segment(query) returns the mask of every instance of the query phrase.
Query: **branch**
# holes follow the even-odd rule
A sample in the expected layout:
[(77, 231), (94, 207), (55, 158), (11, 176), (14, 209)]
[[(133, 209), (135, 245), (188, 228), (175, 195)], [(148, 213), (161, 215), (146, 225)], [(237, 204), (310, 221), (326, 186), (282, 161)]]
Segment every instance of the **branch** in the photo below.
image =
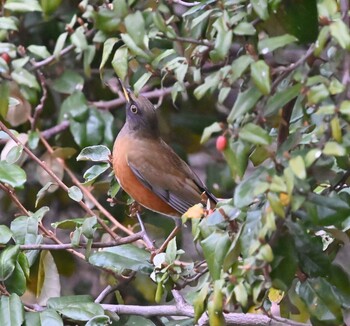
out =
[[(194, 317), (194, 312), (193, 307), (187, 304), (183, 305), (168, 305), (150, 306), (128, 305), (122, 305), (102, 304), (103, 309), (116, 313), (119, 315), (137, 315), (146, 317), (159, 316), (179, 316)], [(301, 323), (283, 318), (271, 318), (265, 315), (246, 313), (248, 314), (240, 313), (227, 313), (229, 314), (224, 314), (226, 325), (239, 326), (281, 326), (285, 325), (296, 326), (305, 326), (310, 324)], [(205, 313), (198, 321), (199, 326), (209, 325), (208, 317)]]
[(41, 136), (46, 139), (50, 138), (64, 131), (69, 128), (70, 124), (71, 123), (67, 120), (64, 120), (59, 124), (51, 128), (45, 130), (41, 132)]
[[(28, 244), (18, 246), (22, 250), (64, 250), (76, 248), (86, 248), (87, 244), (85, 243), (81, 243), (77, 246), (70, 243), (60, 243), (58, 244)], [(103, 248), (112, 247), (135, 242), (143, 237), (143, 232), (138, 232), (138, 233), (118, 239), (114, 241), (108, 242), (98, 242), (92, 243), (91, 248)], [(0, 245), (0, 249), (6, 247), (6, 245)]]
[[(104, 109), (109, 110), (109, 109), (118, 107), (126, 103), (126, 100), (123, 96), (122, 98), (118, 98), (110, 101), (100, 101), (90, 102), (92, 105), (99, 109)], [(148, 92), (144, 92), (139, 95), (141, 95), (149, 99), (154, 98), (156, 98), (170, 94), (171, 94), (172, 90), (172, 87), (165, 87), (167, 88), (156, 89)], [(185, 87), (189, 87), (190, 83), (185, 83)]]
[[(116, 220), (97, 200), (86, 187), (84, 187), (76, 177), (74, 173), (68, 168), (64, 161), (64, 160), (56, 158), (57, 162), (62, 166), (65, 171), (69, 176), (74, 184), (79, 188), (88, 199), (92, 201), (92, 202), (100, 211), (105, 217), (119, 229), (123, 230), (126, 234), (133, 235), (134, 233)], [(46, 140), (42, 137), (41, 136), (41, 141), (46, 148), (50, 154), (54, 153), (52, 148)], [(97, 214), (92, 214), (95, 215)]]
[(41, 113), (43, 110), (45, 102), (47, 98), (47, 88), (45, 78), (43, 74), (39, 69), (37, 72), (37, 73), (40, 83), (42, 90), (42, 95), (39, 104), (35, 107), (32, 121), (31, 122), (31, 130), (34, 131), (39, 117)]
[[(16, 144), (23, 146), (23, 149), (33, 161), (34, 161), (53, 178), (54, 181), (67, 193), (68, 193), (69, 189), (67, 185), (59, 178), (56, 175), (47, 165), (34, 155), (32, 151), (18, 140), (18, 139), (5, 125), (1, 120), (0, 123), (0, 129), (1, 129), (6, 133), (14, 140)], [(110, 229), (102, 219), (98, 216), (97, 216), (82, 200), (77, 203), (91, 216), (96, 216), (97, 219), (99, 223), (112, 237), (112, 238), (116, 238), (116, 236), (114, 232)]]

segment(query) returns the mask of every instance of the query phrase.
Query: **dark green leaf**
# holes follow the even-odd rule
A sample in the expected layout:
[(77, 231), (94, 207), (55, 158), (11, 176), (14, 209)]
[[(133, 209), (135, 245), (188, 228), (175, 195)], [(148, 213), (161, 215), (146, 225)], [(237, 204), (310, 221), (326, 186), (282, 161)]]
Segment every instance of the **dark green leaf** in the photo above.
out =
[(88, 115), (88, 110), (87, 101), (84, 94), (79, 90), (80, 91), (76, 91), (66, 98), (63, 102), (61, 107), (59, 120), (61, 121), (67, 118), (67, 117), (71, 117), (76, 121), (84, 122), (86, 119)]
[(243, 115), (250, 111), (255, 105), (262, 95), (262, 93), (255, 87), (251, 87), (245, 91), (238, 94), (237, 98), (233, 107), (230, 113), (227, 118), (227, 122), (231, 124), (236, 120), (243, 117)]
[(86, 147), (95, 144), (101, 143), (104, 135), (104, 127), (103, 120), (98, 110), (92, 108), (88, 110), (88, 115), (87, 120), (80, 122), (74, 121), (76, 120), (71, 120), (70, 126), (70, 130), (76, 143), (81, 147)]
[(4, 281), (10, 277), (14, 271), (16, 266), (16, 260), (19, 253), (19, 246), (17, 245), (15, 246), (10, 246), (1, 251), (0, 256), (0, 281)]
[(96, 178), (107, 170), (109, 169), (110, 165), (107, 163), (99, 165), (94, 165), (87, 170), (84, 174), (83, 176), (85, 180), (85, 182), (90, 182), (96, 179)]
[[(20, 296), (22, 296), (25, 292), (27, 288), (26, 280), (26, 276), (21, 266), (17, 261), (15, 264), (15, 268), (11, 276), (4, 281), (6, 288), (10, 293), (15, 293)], [(24, 257), (26, 256), (23, 253)]]
[(118, 273), (122, 273), (125, 269), (129, 269), (145, 273), (150, 273), (152, 269), (152, 265), (148, 262), (150, 258), (149, 253), (132, 245), (123, 245), (114, 247), (102, 250), (93, 254), (89, 258), (89, 262), (94, 265), (108, 269)]
[(301, 84), (296, 84), (296, 85), (289, 87), (286, 88), (286, 89), (276, 93), (268, 99), (264, 113), (265, 116), (269, 116), (275, 114), (278, 110), (283, 108), (286, 104), (299, 95), (301, 90), (302, 86)]
[(270, 144), (272, 139), (271, 138), (267, 132), (267, 131), (263, 129), (259, 126), (252, 123), (248, 123), (240, 130), (239, 135), (241, 139), (256, 145), (268, 145)]
[[(83, 87), (84, 83), (84, 80), (82, 76), (76, 72), (71, 70), (65, 70), (61, 76), (53, 82), (53, 89), (58, 92), (66, 94), (72, 94), (76, 91), (80, 91)], [(80, 101), (85, 101), (80, 98)], [(82, 95), (78, 93), (80, 96)], [(71, 100), (73, 101), (73, 97)]]
[(6, 118), (8, 110), (9, 104), (9, 84), (6, 82), (2, 81), (0, 84), (0, 116), (4, 119)]
[(254, 83), (263, 95), (267, 95), (270, 93), (271, 89), (270, 69), (268, 65), (262, 59), (251, 64), (251, 76)]
[(205, 239), (201, 241), (201, 245), (203, 250), (204, 256), (208, 264), (209, 271), (212, 278), (216, 280), (220, 279), (221, 272), (222, 270), (223, 262), (230, 246), (230, 239), (227, 233), (222, 233), (217, 232), (213, 233)]
[(266, 54), (270, 52), (272, 52), (277, 49), (285, 46), (289, 44), (297, 41), (296, 37), (291, 35), (285, 34), (286, 35), (267, 38), (265, 38), (259, 41), (258, 45), (258, 49), (260, 54)]

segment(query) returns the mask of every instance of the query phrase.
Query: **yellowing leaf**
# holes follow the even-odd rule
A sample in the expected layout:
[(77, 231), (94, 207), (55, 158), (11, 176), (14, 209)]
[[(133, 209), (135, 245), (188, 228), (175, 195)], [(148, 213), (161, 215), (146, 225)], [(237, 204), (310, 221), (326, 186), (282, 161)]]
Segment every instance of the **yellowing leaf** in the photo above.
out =
[(284, 296), (284, 291), (277, 289), (272, 287), (272, 288), (269, 289), (268, 297), (271, 302), (280, 303)]
[(193, 218), (197, 219), (203, 217), (204, 213), (204, 208), (202, 204), (196, 204), (188, 209), (183, 216), (186, 218)]

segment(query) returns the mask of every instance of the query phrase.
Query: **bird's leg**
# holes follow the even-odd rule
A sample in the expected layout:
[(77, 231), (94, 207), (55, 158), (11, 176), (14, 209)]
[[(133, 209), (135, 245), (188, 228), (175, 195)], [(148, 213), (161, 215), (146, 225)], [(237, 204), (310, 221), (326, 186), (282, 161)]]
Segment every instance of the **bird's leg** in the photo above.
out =
[(175, 218), (175, 227), (169, 235), (165, 241), (160, 248), (156, 251), (157, 254), (163, 252), (167, 247), (167, 246), (172, 239), (174, 238), (181, 228), (181, 225), (182, 223), (180, 218)]
[(136, 211), (135, 214), (137, 218), (141, 228), (142, 234), (142, 238), (146, 245), (149, 250), (151, 250), (151, 252), (154, 252), (156, 249), (153, 244), (153, 241), (149, 240), (151, 239), (149, 238), (140, 215), (139, 211)]

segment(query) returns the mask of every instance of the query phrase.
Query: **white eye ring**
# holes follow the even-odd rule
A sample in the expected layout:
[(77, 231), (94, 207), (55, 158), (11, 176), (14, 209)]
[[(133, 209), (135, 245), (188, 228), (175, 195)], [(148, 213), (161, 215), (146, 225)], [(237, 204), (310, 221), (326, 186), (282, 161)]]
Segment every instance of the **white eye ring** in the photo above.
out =
[(139, 109), (135, 106), (137, 105), (132, 104), (130, 107), (130, 111), (135, 114), (137, 114), (138, 110)]

